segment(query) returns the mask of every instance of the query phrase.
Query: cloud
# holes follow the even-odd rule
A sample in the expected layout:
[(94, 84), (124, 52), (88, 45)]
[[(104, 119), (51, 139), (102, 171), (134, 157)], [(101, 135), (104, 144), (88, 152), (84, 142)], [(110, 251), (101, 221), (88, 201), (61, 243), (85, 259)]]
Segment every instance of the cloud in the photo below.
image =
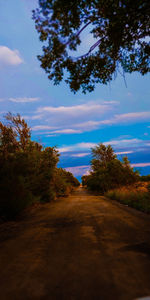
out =
[(35, 102), (39, 100), (41, 100), (37, 97), (34, 98), (30, 97), (24, 97), (20, 98), (9, 98), (9, 102), (10, 101), (17, 103), (28, 103)]
[(55, 129), (56, 127), (44, 125), (35, 125), (37, 126), (33, 126), (32, 129), (34, 131), (48, 130)]
[(90, 175), (90, 170), (86, 170), (85, 173), (83, 173), (82, 177), (83, 175), (86, 176)]
[(61, 134), (68, 134), (81, 133), (81, 130), (71, 129), (62, 129), (58, 130), (52, 131), (52, 133), (55, 133), (58, 134), (56, 133)]
[(18, 50), (12, 50), (5, 46), (0, 46), (0, 66), (11, 65), (18, 65), (22, 63), (23, 63), (23, 62), (22, 58), (21, 58)]
[(42, 125), (55, 126), (58, 128), (56, 134), (63, 134), (80, 133), (91, 130), (95, 128), (99, 127), (99, 119), (107, 115), (108, 117), (114, 108), (119, 103), (116, 101), (100, 101), (92, 101), (76, 105), (66, 106), (57, 106), (59, 107), (49, 106), (39, 107), (31, 118), (33, 120), (40, 119), (44, 121)]
[(146, 163), (134, 163), (130, 165), (133, 167), (146, 167), (150, 166), (150, 162)]
[[(135, 147), (139, 147), (139, 145), (145, 146), (149, 146), (150, 145), (149, 141), (146, 141), (134, 138), (134, 139), (121, 139), (112, 140), (105, 142), (102, 143), (107, 146), (109, 145), (109, 144), (117, 149), (124, 148), (125, 150), (117, 152), (117, 154), (126, 154), (131, 153), (132, 150), (125, 149), (128, 148)], [(64, 145), (65, 146), (58, 148), (59, 152), (63, 153), (68, 152), (89, 150), (97, 145), (97, 143), (93, 143), (87, 142), (89, 143), (83, 142), (82, 143), (78, 143), (73, 145), (68, 145), (70, 146)]]
[[(143, 120), (146, 121), (144, 120), (150, 119), (150, 111), (146, 111), (148, 112), (135, 112), (123, 114), (118, 114), (114, 115), (114, 117), (107, 119), (96, 121), (89, 120), (89, 121), (76, 124), (75, 127), (82, 128), (92, 129), (97, 128), (101, 125), (107, 125), (120, 124), (118, 123), (122, 124), (122, 122), (126, 123), (131, 122), (139, 122)], [(149, 125), (148, 127), (150, 127)]]
[(100, 125), (101, 121), (95, 121), (89, 120), (91, 121), (88, 121), (76, 124), (74, 126), (78, 128), (84, 129), (88, 129), (95, 128), (99, 125)]
[(116, 155), (124, 155), (134, 153), (134, 151), (123, 151), (119, 152), (115, 152)]
[(89, 156), (89, 153), (74, 153), (76, 154), (72, 154), (71, 157), (75, 157), (80, 158), (87, 156)]
[(54, 107), (50, 106), (42, 107), (38, 108), (37, 112), (40, 113), (46, 113), (58, 115), (61, 114), (61, 116), (63, 115), (76, 116), (80, 116), (84, 114), (84, 115), (88, 113), (93, 114), (102, 114), (111, 109), (112, 105), (118, 103), (115, 101), (112, 101), (108, 102), (103, 102), (102, 104), (95, 102), (86, 102), (88, 103), (72, 106), (64, 106)]
[(90, 165), (85, 165), (81, 166), (70, 167), (64, 168), (69, 172), (70, 172), (75, 176), (81, 176), (86, 173), (89, 172), (90, 168)]
[(107, 105), (113, 104), (118, 105), (119, 103), (120, 102), (116, 101), (112, 100), (114, 101), (103, 101), (103, 104), (109, 104)]
[(107, 142), (104, 142), (104, 143), (106, 146), (110, 144), (110, 145), (115, 146), (119, 146), (123, 147), (124, 146), (135, 145), (140, 143), (141, 145), (142, 140), (135, 138), (133, 139), (124, 139), (120, 140), (116, 139), (117, 140), (111, 140)]
[(32, 120), (38, 120), (43, 119), (43, 115), (41, 114), (42, 115), (38, 114), (40, 115), (34, 115), (29, 118)]
[(58, 135), (55, 134), (47, 134), (46, 137), (54, 137)]
[(112, 125), (114, 123), (130, 122), (128, 121), (132, 122), (144, 120), (145, 121), (146, 119), (150, 119), (150, 111), (145, 111), (143, 112), (133, 112), (124, 114), (116, 115), (115, 116), (111, 121), (110, 119), (110, 124), (112, 121)]
[(97, 128), (101, 125), (108, 125), (119, 124), (131, 122), (137, 122), (144, 121), (150, 119), (150, 111), (146, 111), (148, 112), (135, 112), (123, 114), (117, 114), (112, 117), (113, 118), (97, 121), (89, 121), (80, 123), (75, 125), (76, 127), (81, 128), (87, 128), (88, 130), (92, 129), (92, 130)]
[(91, 149), (91, 148), (96, 146), (96, 143), (86, 143), (82, 142), (84, 143), (78, 143), (73, 145), (67, 146), (62, 147), (58, 149), (61, 153), (74, 151), (87, 149)]
[(73, 128), (78, 128), (82, 132), (95, 130), (103, 126), (109, 126), (115, 124), (129, 123), (129, 122), (133, 123), (134, 122), (138, 122), (148, 120), (150, 117), (150, 113), (149, 111), (147, 112), (141, 112), (129, 113), (117, 115), (109, 119), (99, 120), (89, 120), (84, 122), (73, 124), (72, 125)]
[(119, 102), (115, 101), (92, 101), (86, 103), (77, 105), (69, 106), (57, 106), (59, 107), (48, 106), (40, 107), (36, 110), (35, 115), (32, 116), (32, 120), (40, 119), (44, 122), (43, 126), (47, 125), (51, 126), (52, 125), (57, 127), (57, 131), (53, 132), (50, 132), (50, 134), (64, 134), (81, 133), (99, 129), (105, 126), (111, 126), (117, 124), (121, 125), (123, 123), (129, 123), (145, 121), (150, 119), (150, 111), (138, 112), (131, 112), (123, 114), (114, 114), (114, 111)]
[(82, 129), (82, 132), (86, 131), (90, 131), (95, 130), (101, 127), (99, 126), (102, 125), (109, 125), (111, 124), (110, 120), (106, 120), (96, 121), (89, 120), (91, 121), (88, 121), (80, 123), (79, 123), (72, 125), (76, 128)]

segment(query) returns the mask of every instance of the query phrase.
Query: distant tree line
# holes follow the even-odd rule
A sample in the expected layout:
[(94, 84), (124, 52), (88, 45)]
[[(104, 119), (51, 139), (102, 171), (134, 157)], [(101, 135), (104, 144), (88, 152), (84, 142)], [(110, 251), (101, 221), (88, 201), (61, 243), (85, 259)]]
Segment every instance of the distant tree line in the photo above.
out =
[(132, 167), (131, 169), (130, 163), (127, 157), (123, 157), (123, 161), (118, 160), (111, 146), (112, 145), (105, 146), (103, 143), (99, 144), (94, 148), (92, 148), (92, 154), (93, 158), (91, 161), (91, 170), (90, 175), (84, 176), (82, 178), (82, 182), (83, 186), (87, 185), (87, 188), (93, 191), (104, 193), (111, 189), (112, 189), (123, 186), (132, 184), (139, 180), (140, 177), (138, 171), (134, 171)]
[(55, 147), (48, 147), (44, 148), (41, 144), (31, 140), (31, 130), (23, 118), (18, 114), (15, 116), (9, 113), (5, 117), (5, 121), (0, 123), (0, 217), (4, 219), (9, 219), (13, 218), (21, 212), (24, 208), (33, 203), (38, 202), (47, 202), (56, 198), (54, 197), (67, 195), (72, 188), (78, 186), (79, 184), (78, 180), (69, 172), (65, 170), (57, 168), (57, 164), (59, 160), (59, 153)]

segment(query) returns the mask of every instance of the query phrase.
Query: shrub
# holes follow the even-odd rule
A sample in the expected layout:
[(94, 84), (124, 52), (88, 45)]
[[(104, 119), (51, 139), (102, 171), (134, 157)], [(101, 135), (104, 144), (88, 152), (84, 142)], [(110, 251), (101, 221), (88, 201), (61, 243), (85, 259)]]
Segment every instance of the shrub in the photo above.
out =
[(116, 200), (123, 204), (124, 204), (147, 213), (150, 212), (150, 192), (149, 194), (148, 190), (144, 190), (139, 188), (136, 189), (132, 187), (124, 188), (126, 187), (122, 188), (111, 190), (106, 193), (105, 192), (105, 196), (113, 200)]
[(48, 202), (52, 200), (57, 196), (63, 195), (67, 195), (71, 188), (78, 185), (79, 183), (76, 178), (74, 178), (72, 174), (64, 170), (56, 168), (59, 160), (59, 154), (55, 147), (50, 147), (44, 148), (38, 143), (31, 140), (31, 132), (26, 122), (18, 115), (14, 116), (10, 113), (6, 115), (7, 125), (5, 125), (0, 122), (0, 196), (0, 217), (8, 219), (14, 218), (18, 214), (26, 207), (36, 201), (44, 202)]
[(55, 173), (55, 181), (54, 186), (55, 184), (56, 195), (59, 196), (67, 196), (72, 189), (79, 186), (80, 184), (78, 180), (71, 174), (73, 173), (68, 172), (65, 170), (61, 168), (57, 168), (56, 172)]
[(21, 177), (15, 177), (11, 179), (9, 177), (8, 179), (4, 178), (0, 183), (0, 216), (5, 219), (12, 219), (16, 217), (20, 212), (30, 204), (32, 204), (35, 200), (30, 190), (27, 189), (26, 184), (23, 177), (19, 176)]
[(146, 175), (140, 176), (140, 180), (143, 182), (149, 182), (150, 180), (150, 174), (148, 175)]
[(109, 190), (109, 189), (113, 189), (124, 185), (127, 185), (135, 183), (138, 179), (139, 177), (138, 173), (133, 170), (130, 166), (130, 164), (126, 156), (123, 158), (123, 162), (117, 159), (111, 146), (109, 144), (106, 148), (106, 146), (102, 144), (99, 144), (99, 145), (92, 149), (92, 152), (93, 158), (91, 162), (91, 168), (92, 170), (90, 174), (91, 175), (85, 176), (84, 175), (82, 179), (83, 185), (87, 185), (87, 187), (93, 191), (97, 191), (98, 192), (103, 193)]

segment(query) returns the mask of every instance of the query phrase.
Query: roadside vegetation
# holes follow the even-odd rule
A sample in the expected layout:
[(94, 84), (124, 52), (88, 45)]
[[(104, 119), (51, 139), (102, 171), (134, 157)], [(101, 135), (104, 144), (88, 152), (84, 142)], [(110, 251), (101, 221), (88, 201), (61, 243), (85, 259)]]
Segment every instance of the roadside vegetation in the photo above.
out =
[(132, 168), (128, 159), (126, 155), (122, 161), (118, 160), (111, 145), (106, 146), (102, 144), (98, 144), (95, 148), (92, 148), (91, 171), (89, 175), (82, 177), (82, 185), (87, 187), (90, 190), (102, 194), (111, 199), (113, 199), (131, 207), (133, 207), (144, 212), (150, 212), (150, 184), (148, 184), (150, 179), (150, 175), (146, 176), (140, 176), (139, 173)]
[(148, 187), (141, 185), (139, 182), (139, 186), (134, 186), (122, 187), (117, 189), (111, 190), (105, 193), (105, 196), (113, 200), (116, 200), (120, 202), (121, 203), (134, 208), (141, 211), (148, 213), (150, 213), (150, 185), (146, 186)]
[(69, 172), (65, 170), (57, 168), (57, 164), (59, 160), (59, 153), (55, 147), (48, 147), (44, 148), (41, 144), (31, 140), (31, 130), (23, 118), (19, 114), (14, 116), (9, 112), (5, 117), (5, 121), (0, 123), (0, 218), (6, 220), (14, 218), (28, 206), (37, 202), (48, 202), (60, 196), (66, 196), (73, 188), (78, 186), (79, 184), (78, 180)]

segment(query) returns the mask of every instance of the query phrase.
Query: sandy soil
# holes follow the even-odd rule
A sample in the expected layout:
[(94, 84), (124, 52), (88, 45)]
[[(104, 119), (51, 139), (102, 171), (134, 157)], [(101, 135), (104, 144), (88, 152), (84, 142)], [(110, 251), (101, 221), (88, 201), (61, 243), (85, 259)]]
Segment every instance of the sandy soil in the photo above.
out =
[(23, 219), (16, 222), (10, 222), (0, 225), (0, 299), (16, 300), (41, 299), (76, 300), (80, 299), (84, 300), (115, 299), (127, 300), (150, 295), (150, 216), (144, 214), (115, 202), (108, 200), (103, 197), (90, 195), (84, 189), (80, 188), (67, 198), (60, 199), (52, 203), (37, 207), (26, 214)]

